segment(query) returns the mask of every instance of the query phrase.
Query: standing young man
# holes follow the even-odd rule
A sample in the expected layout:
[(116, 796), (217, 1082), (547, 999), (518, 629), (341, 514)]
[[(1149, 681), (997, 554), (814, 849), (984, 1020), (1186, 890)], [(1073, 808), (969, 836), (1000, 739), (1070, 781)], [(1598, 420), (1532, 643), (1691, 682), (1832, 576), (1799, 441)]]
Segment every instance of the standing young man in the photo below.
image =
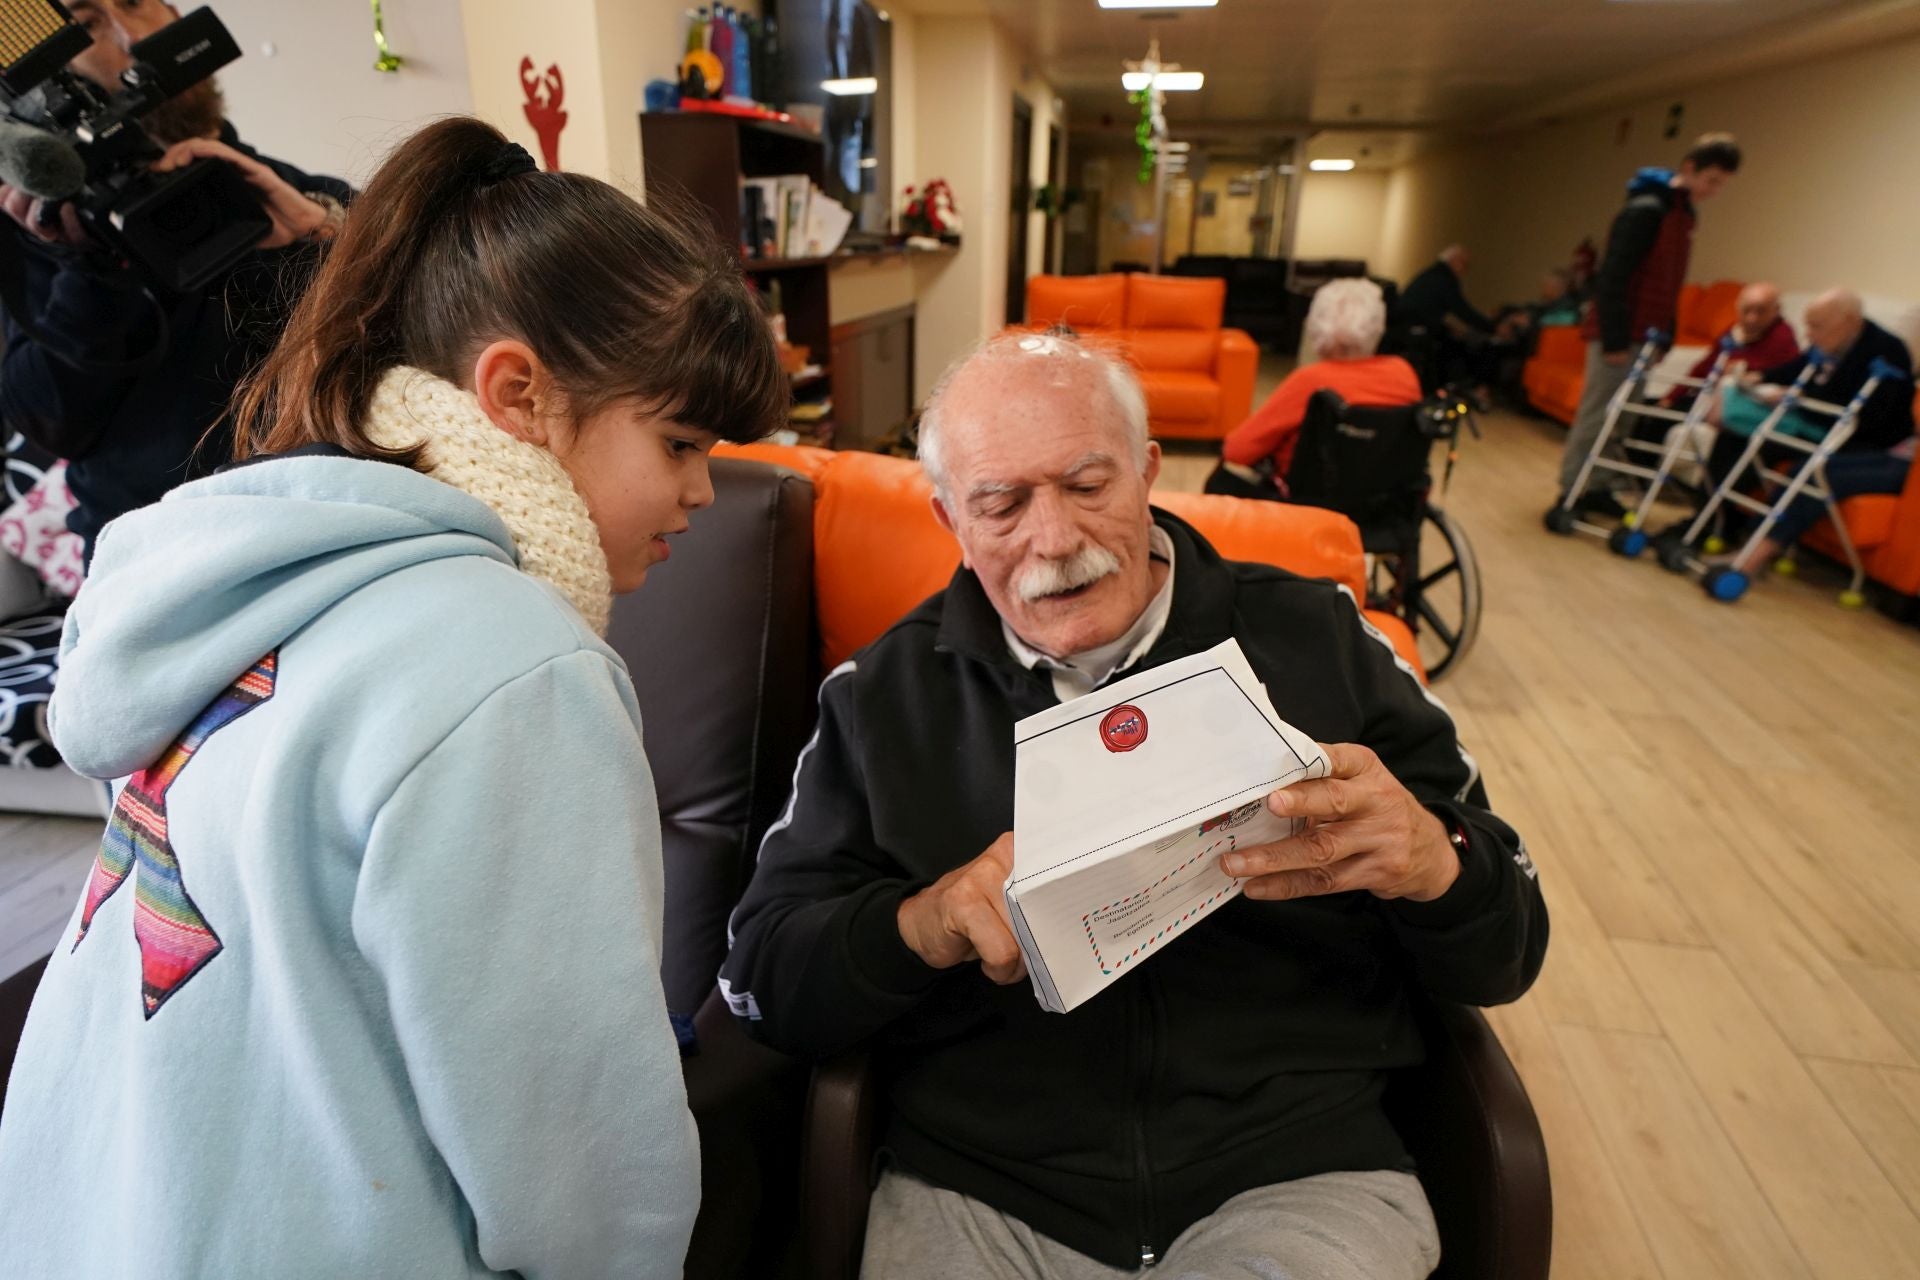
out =
[[(1696, 218), (1694, 205), (1717, 194), (1739, 168), (1742, 153), (1731, 134), (1718, 133), (1701, 136), (1674, 170), (1652, 167), (1640, 169), (1629, 184), (1627, 202), (1611, 225), (1606, 250), (1594, 283), (1593, 304), (1582, 326), (1588, 347), (1583, 394), (1566, 441), (1560, 472), (1562, 500), (1578, 479), (1582, 464), (1605, 423), (1609, 402), (1628, 375), (1633, 354), (1649, 328), (1674, 333), (1679, 292), (1685, 281)], [(1620, 477), (1611, 476), (1596, 486), (1591, 478), (1579, 506), (1589, 513), (1619, 516), (1624, 508), (1612, 491)], [(1604, 455), (1619, 462), (1625, 456), (1618, 440), (1610, 440)]]

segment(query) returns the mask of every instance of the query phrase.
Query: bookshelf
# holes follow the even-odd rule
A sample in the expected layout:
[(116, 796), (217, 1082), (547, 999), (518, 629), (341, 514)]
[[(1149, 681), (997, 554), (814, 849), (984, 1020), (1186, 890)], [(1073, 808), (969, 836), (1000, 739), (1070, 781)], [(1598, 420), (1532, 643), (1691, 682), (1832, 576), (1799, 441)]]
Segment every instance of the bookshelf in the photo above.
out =
[[(819, 135), (794, 125), (718, 114), (651, 112), (640, 115), (645, 180), (649, 194), (673, 189), (700, 206), (725, 245), (742, 244), (741, 180), (797, 174), (822, 185), (825, 174), (825, 146)], [(771, 293), (777, 284), (790, 343), (808, 348), (810, 361), (827, 366), (832, 342), (829, 300), (829, 258), (742, 258), (742, 268), (763, 292)], [(831, 370), (796, 384), (796, 395), (805, 403), (831, 398)], [(805, 440), (819, 444), (832, 441), (831, 413), (823, 421), (792, 424)]]

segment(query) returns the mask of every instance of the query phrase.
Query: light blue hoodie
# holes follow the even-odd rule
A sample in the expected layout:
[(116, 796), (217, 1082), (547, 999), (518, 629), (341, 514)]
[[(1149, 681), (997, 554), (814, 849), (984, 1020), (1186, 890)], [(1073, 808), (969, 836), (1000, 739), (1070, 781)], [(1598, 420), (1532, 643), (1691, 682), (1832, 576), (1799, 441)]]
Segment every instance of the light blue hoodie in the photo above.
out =
[[(338, 457), (296, 457), (243, 467), (184, 487), (110, 526), (68, 625), (54, 712), (56, 745), (80, 773), (113, 779), (149, 767), (193, 728), (173, 779), (144, 773), (123, 796), (87, 897), (64, 937), (33, 1006), (0, 1121), (0, 1272), (9, 1277), (234, 1278), (679, 1276), (697, 1203), (699, 1157), (659, 978), (662, 878), (658, 814), (627, 671), (556, 590), (518, 571), (507, 527), (477, 499), (403, 467)], [(116, 875), (137, 836), (129, 887)]]

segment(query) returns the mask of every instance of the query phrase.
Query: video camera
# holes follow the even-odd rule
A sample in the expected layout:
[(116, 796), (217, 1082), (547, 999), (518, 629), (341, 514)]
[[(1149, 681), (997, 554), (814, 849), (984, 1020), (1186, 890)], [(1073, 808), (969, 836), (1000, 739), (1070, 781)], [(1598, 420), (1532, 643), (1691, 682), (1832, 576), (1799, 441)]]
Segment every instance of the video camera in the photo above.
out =
[(203, 6), (131, 47), (132, 66), (122, 77), (124, 87), (109, 94), (67, 69), (68, 61), (91, 46), (91, 37), (57, 0), (0, 0), (0, 180), (49, 201), (71, 201), (90, 234), (163, 286), (183, 293), (199, 288), (233, 265), (271, 232), (271, 223), (242, 175), (228, 163), (205, 158), (163, 175), (149, 168), (164, 152), (137, 122), (141, 116), (240, 57), (239, 47), (214, 12)]

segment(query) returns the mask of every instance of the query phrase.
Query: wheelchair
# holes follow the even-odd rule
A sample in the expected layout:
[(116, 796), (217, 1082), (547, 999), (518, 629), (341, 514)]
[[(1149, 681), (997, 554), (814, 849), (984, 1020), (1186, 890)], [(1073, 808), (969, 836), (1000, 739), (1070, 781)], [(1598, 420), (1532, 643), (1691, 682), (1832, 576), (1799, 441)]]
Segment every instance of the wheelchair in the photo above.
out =
[(1482, 612), (1481, 578), (1472, 546), (1463, 529), (1439, 504), (1430, 459), (1435, 444), (1446, 441), (1447, 463), (1437, 488), (1442, 495), (1455, 460), (1461, 430), (1479, 431), (1466, 402), (1449, 394), (1432, 395), (1415, 405), (1383, 407), (1349, 405), (1335, 392), (1326, 388), (1312, 395), (1284, 484), (1275, 481), (1268, 462), (1253, 481), (1221, 464), (1206, 481), (1206, 492), (1319, 506), (1346, 514), (1359, 527), (1370, 573), (1367, 607), (1390, 611), (1403, 620), (1415, 636), (1429, 680), (1439, 680), (1463, 659), (1476, 640)]

